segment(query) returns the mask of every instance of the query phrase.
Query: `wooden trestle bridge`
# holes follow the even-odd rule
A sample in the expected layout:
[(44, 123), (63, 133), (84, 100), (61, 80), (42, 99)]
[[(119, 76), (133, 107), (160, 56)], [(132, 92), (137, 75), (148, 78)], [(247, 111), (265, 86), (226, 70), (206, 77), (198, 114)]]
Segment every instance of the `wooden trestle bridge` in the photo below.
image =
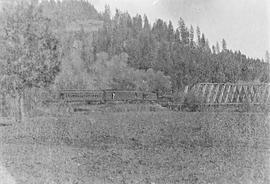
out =
[(190, 90), (195, 94), (199, 96), (203, 99), (205, 104), (211, 104), (209, 105), (220, 104), (240, 104), (248, 102), (248, 103), (253, 104), (259, 104), (257, 105), (265, 104), (270, 105), (269, 103), (270, 95), (270, 84), (262, 83), (245, 83), (241, 84), (235, 83), (200, 83), (191, 88)]
[[(266, 83), (200, 83), (190, 87), (186, 87), (185, 94), (192, 93), (201, 99), (201, 105), (206, 106), (239, 106), (247, 104), (254, 106), (270, 106), (270, 84)], [(172, 107), (175, 108), (180, 108), (178, 107)]]

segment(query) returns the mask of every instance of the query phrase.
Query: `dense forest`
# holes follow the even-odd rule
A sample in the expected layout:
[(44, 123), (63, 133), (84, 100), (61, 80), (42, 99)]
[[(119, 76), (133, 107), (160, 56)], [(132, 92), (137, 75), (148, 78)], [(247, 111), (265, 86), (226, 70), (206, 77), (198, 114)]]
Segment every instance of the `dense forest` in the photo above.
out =
[[(15, 6), (6, 6), (2, 14), (2, 34), (1, 39), (7, 42), (9, 40), (8, 29), (14, 29), (11, 24), (32, 27), (33, 34), (36, 34), (35, 29), (41, 29), (47, 37), (47, 41), (52, 42), (56, 45), (58, 55), (52, 55), (54, 63), (49, 64), (54, 66), (54, 72), (49, 71), (50, 66), (45, 66), (51, 78), (26, 76), (30, 79), (25, 86), (21, 84), (29, 79), (19, 74), (23, 67), (13, 66), (17, 71), (11, 74), (23, 80), (20, 84), (21, 88), (42, 87), (34, 84), (38, 81), (46, 80), (46, 88), (61, 89), (130, 89), (166, 92), (177, 92), (183, 90), (186, 85), (192, 86), (197, 83), (204, 82), (223, 83), (230, 82), (234, 83), (241, 82), (269, 82), (268, 62), (258, 59), (251, 58), (238, 51), (233, 51), (228, 48), (224, 39), (211, 46), (206, 36), (199, 28), (192, 25), (188, 26), (183, 19), (179, 18), (178, 24), (175, 28), (171, 21), (167, 22), (158, 18), (154, 23), (150, 23), (146, 15), (137, 15), (133, 17), (127, 12), (116, 11), (111, 13), (110, 7), (106, 6), (104, 12), (99, 12), (87, 0), (73, 0), (59, 1), (52, 0), (39, 2), (33, 0), (31, 6), (25, 6), (25, 0)], [(17, 28), (17, 31), (28, 41), (33, 40), (28, 29)], [(1, 53), (1, 61), (5, 61), (8, 57), (10, 62), (19, 58), (9, 56), (15, 52)], [(39, 50), (33, 53), (28, 50), (22, 56), (29, 59), (29, 52), (34, 63), (33, 54), (38, 54)], [(5, 69), (5, 62), (1, 62), (2, 67), (2, 76), (12, 76)], [(42, 30), (37, 24), (48, 26)], [(39, 75), (31, 70), (28, 74)], [(30, 66), (27, 62), (20, 65)], [(31, 43), (27, 41), (22, 47)], [(12, 30), (9, 34), (15, 34)], [(5, 48), (8, 46), (0, 45)]]
[[(92, 79), (92, 87), (97, 88), (102, 87), (111, 88), (146, 89), (142, 82), (146, 81), (151, 84), (154, 81), (149, 79), (148, 75), (156, 76), (157, 83), (165, 82), (169, 80), (169, 84), (160, 86), (163, 88), (174, 91), (182, 90), (186, 85), (192, 85), (201, 82), (213, 82), (217, 83), (226, 82), (268, 82), (269, 80), (267, 69), (268, 64), (262, 60), (250, 58), (238, 51), (233, 51), (227, 48), (227, 44), (224, 39), (212, 46), (211, 47), (205, 34), (201, 32), (200, 27), (187, 26), (183, 19), (179, 18), (177, 27), (174, 27), (172, 22), (166, 22), (161, 19), (157, 19), (152, 25), (146, 15), (137, 15), (133, 17), (127, 12), (122, 12), (118, 10), (113, 14), (107, 5), (104, 12), (98, 13), (93, 6), (86, 1), (69, 1), (59, 2), (52, 1), (43, 3), (46, 14), (52, 19), (57, 22), (64, 24), (73, 25), (69, 22), (84, 22), (85, 26), (90, 21), (97, 20), (102, 21), (102, 25), (100, 25), (98, 31), (90, 31), (84, 30), (84, 25), (78, 32), (69, 33), (67, 42), (72, 43), (76, 40), (80, 47), (71, 59), (78, 63), (78, 57), (83, 69), (87, 69), (84, 74)], [(147, 90), (159, 90), (160, 83)], [(107, 62), (112, 64), (115, 59), (119, 61), (112, 66), (105, 66)], [(103, 74), (106, 72), (108, 79), (98, 73)], [(70, 33), (72, 34), (73, 41), (71, 41)], [(104, 71), (96, 72), (103, 69)]]
[(188, 27), (182, 18), (180, 18), (176, 30), (173, 26), (172, 22), (168, 23), (160, 19), (156, 20), (152, 26), (149, 22), (147, 16), (138, 15), (132, 18), (128, 13), (121, 13), (118, 9), (112, 18), (110, 18), (110, 10), (108, 6), (102, 16), (102, 20), (104, 21), (103, 28), (98, 31), (94, 37), (94, 52), (106, 51), (111, 56), (124, 52), (128, 54), (128, 64), (134, 68), (144, 70), (151, 68), (157, 71), (162, 71), (166, 75), (170, 76), (173, 90), (181, 89), (186, 85), (191, 85), (200, 82), (237, 82), (244, 81), (248, 82), (256, 80), (262, 82), (270, 81), (266, 69), (267, 64), (260, 60), (247, 57), (239, 51), (228, 50), (226, 42), (223, 38), (221, 45), (218, 41), (216, 45), (210, 46), (205, 34), (201, 32), (199, 27), (194, 28), (193, 26)]

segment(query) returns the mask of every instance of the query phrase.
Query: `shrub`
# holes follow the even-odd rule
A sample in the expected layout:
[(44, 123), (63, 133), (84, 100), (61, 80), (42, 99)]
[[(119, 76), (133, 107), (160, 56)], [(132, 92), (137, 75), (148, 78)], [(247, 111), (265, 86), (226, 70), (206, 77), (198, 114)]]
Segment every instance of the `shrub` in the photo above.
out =
[(247, 100), (244, 100), (242, 104), (235, 110), (238, 112), (251, 112), (254, 108), (252, 104)]
[(264, 113), (267, 114), (270, 112), (270, 105), (265, 104), (261, 104), (263, 105), (260, 105), (259, 110)]
[(175, 103), (179, 104), (183, 104), (186, 96), (186, 95), (187, 94), (182, 91), (178, 91), (180, 92), (175, 92), (173, 95), (173, 99)]
[(202, 97), (197, 95), (194, 93), (189, 93), (185, 96), (184, 100), (183, 107), (184, 110), (189, 112), (200, 111), (202, 110), (203, 99)]

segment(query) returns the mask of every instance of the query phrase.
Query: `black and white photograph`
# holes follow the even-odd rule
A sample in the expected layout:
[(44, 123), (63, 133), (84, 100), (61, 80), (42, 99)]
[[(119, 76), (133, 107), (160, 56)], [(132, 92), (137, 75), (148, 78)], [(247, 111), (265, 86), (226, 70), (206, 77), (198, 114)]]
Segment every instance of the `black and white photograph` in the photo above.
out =
[(0, 184), (270, 184), (270, 0), (0, 0)]

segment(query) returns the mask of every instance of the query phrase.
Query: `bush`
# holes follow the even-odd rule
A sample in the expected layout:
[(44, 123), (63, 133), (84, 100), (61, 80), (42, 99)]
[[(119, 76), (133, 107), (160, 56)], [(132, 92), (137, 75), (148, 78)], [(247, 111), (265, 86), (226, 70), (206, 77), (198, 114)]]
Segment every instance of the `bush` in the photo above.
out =
[(270, 108), (269, 105), (265, 104), (267, 103), (256, 105), (251, 103), (247, 100), (245, 100), (242, 104), (237, 107), (235, 111), (244, 113), (245, 112), (261, 112), (266, 114), (269, 113)]
[(173, 95), (173, 101), (178, 104), (183, 104), (186, 96), (186, 95), (187, 94), (182, 91), (177, 91), (179, 92), (175, 92)]
[(183, 108), (186, 111), (191, 112), (200, 111), (202, 110), (202, 106), (203, 102), (204, 102), (202, 97), (197, 95), (193, 93), (188, 93), (185, 97), (184, 99)]
[(246, 99), (242, 102), (241, 106), (240, 104), (236, 110), (238, 112), (250, 112), (254, 110), (254, 106)]
[(267, 114), (270, 112), (270, 105), (265, 104), (261, 104), (263, 105), (260, 105), (259, 110), (264, 113)]

